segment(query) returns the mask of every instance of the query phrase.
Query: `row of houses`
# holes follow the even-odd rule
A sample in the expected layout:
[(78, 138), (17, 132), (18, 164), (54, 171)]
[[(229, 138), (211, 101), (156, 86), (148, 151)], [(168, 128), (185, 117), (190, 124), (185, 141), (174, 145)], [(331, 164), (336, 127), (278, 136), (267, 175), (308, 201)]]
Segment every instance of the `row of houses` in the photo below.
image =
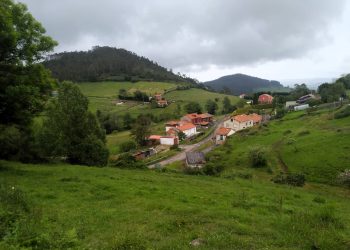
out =
[(199, 128), (211, 126), (213, 122), (213, 115), (206, 113), (202, 114), (194, 113), (184, 115), (180, 120), (175, 120), (169, 121), (165, 123), (165, 131), (166, 135), (150, 135), (149, 140), (156, 142), (163, 145), (175, 145), (179, 144), (179, 135), (182, 133), (186, 138), (190, 138), (198, 134), (197, 129)]

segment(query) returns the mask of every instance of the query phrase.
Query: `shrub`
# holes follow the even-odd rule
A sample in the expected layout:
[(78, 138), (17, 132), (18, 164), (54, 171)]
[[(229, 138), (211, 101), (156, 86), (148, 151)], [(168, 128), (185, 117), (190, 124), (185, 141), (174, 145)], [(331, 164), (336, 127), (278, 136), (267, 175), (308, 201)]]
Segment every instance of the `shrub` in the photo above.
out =
[(179, 148), (178, 144), (175, 144), (171, 146), (170, 149), (171, 150), (179, 150)]
[(249, 158), (251, 167), (255, 168), (264, 167), (267, 165), (267, 154), (265, 148), (261, 147), (254, 147), (250, 149), (249, 154)]
[(287, 130), (283, 132), (283, 135), (287, 135), (293, 132), (291, 130)]
[(83, 143), (78, 144), (73, 147), (72, 148), (70, 153), (69, 151), (69, 154), (73, 155), (69, 157), (69, 161), (74, 164), (76, 164), (76, 163), (85, 165), (90, 166), (103, 166), (107, 165), (108, 161), (109, 152), (102, 141), (101, 140), (94, 137), (88, 137), (81, 142)]
[(224, 169), (224, 166), (222, 164), (214, 163), (208, 163), (203, 167), (202, 172), (206, 175), (211, 175), (216, 176), (220, 174)]
[(334, 117), (337, 119), (343, 118), (349, 116), (350, 116), (350, 106), (347, 106), (346, 108), (335, 113)]
[(310, 134), (310, 131), (308, 130), (302, 130), (304, 131), (300, 131), (298, 134), (298, 136), (302, 136)]
[(137, 161), (135, 157), (129, 153), (122, 153), (124, 154), (120, 154), (117, 159), (110, 162), (110, 166), (114, 167), (125, 168), (144, 168), (147, 166), (141, 161)]
[(324, 204), (326, 201), (324, 198), (317, 196), (312, 200), (317, 203)]
[(339, 184), (344, 185), (346, 187), (350, 188), (350, 169), (348, 169), (343, 172), (339, 174), (337, 179), (338, 179)]
[(137, 148), (135, 147), (137, 146), (135, 142), (130, 140), (131, 141), (128, 141), (121, 143), (119, 147), (121, 152), (128, 152)]
[(293, 186), (304, 186), (306, 180), (305, 175), (296, 173), (296, 174), (289, 173), (287, 174), (283, 174), (281, 173), (273, 178), (272, 180), (274, 183), (281, 184), (285, 184)]

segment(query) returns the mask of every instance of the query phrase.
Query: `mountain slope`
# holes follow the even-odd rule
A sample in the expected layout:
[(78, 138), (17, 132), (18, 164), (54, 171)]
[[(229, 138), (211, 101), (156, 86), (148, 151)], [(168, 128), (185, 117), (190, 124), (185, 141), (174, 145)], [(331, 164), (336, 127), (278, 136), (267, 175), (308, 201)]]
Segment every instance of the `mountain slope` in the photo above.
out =
[(75, 52), (65, 52), (52, 55), (43, 63), (46, 67), (52, 71), (53, 76), (60, 80), (69, 80), (78, 82), (111, 80), (122, 81), (142, 80), (163, 81), (171, 81), (192, 82), (193, 80), (189, 78), (184, 78), (175, 74), (154, 62), (144, 57), (136, 55), (135, 53), (123, 49), (108, 47), (103, 47), (95, 46), (92, 50)]
[(203, 84), (214, 89), (215, 90), (220, 91), (227, 88), (234, 94), (237, 95), (244, 93), (251, 93), (265, 89), (267, 90), (280, 89), (285, 88), (277, 81), (272, 81), (255, 77), (250, 76), (242, 74), (235, 74), (233, 75), (229, 75), (221, 77), (215, 80), (204, 82)]

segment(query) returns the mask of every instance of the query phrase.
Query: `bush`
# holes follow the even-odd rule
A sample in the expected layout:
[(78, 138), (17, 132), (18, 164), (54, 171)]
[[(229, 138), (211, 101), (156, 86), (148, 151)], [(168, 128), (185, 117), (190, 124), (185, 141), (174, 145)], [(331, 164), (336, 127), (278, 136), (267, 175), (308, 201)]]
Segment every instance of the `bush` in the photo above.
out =
[(121, 152), (128, 152), (137, 148), (135, 147), (137, 146), (135, 142), (130, 140), (131, 141), (127, 141), (120, 144), (119, 148)]
[(293, 173), (283, 174), (281, 173), (273, 178), (272, 180), (274, 183), (281, 184), (285, 184), (293, 186), (304, 186), (306, 180), (305, 175), (301, 174), (291, 174)]
[(302, 130), (304, 131), (300, 131), (298, 134), (298, 136), (302, 136), (310, 134), (310, 131), (308, 130)]
[(19, 151), (21, 143), (21, 134), (19, 130), (19, 129), (14, 126), (7, 126), (1, 125), (0, 128), (0, 158), (3, 159), (9, 159), (17, 154)]
[(141, 161), (137, 161), (135, 157), (129, 153), (123, 153), (122, 155), (121, 153), (117, 159), (110, 162), (110, 166), (114, 167), (125, 168), (144, 168), (147, 166)]
[(207, 163), (202, 169), (203, 174), (207, 175), (216, 176), (220, 174), (224, 169), (224, 166), (220, 164), (216, 163)]
[(103, 166), (107, 165), (108, 161), (109, 152), (102, 141), (94, 137), (88, 137), (81, 142), (83, 143), (78, 144), (74, 147), (72, 149), (70, 153), (69, 151), (69, 154), (73, 155), (69, 157), (69, 161), (74, 164), (81, 164), (89, 166)]
[(350, 106), (347, 106), (346, 108), (335, 113), (334, 117), (337, 119), (338, 119), (350, 116)]
[(267, 164), (267, 155), (266, 150), (262, 147), (254, 147), (250, 149), (249, 154), (249, 158), (251, 167), (256, 168), (265, 167)]
[(340, 184), (348, 188), (350, 188), (350, 169), (348, 169), (338, 175), (338, 179), (337, 177), (339, 184)]

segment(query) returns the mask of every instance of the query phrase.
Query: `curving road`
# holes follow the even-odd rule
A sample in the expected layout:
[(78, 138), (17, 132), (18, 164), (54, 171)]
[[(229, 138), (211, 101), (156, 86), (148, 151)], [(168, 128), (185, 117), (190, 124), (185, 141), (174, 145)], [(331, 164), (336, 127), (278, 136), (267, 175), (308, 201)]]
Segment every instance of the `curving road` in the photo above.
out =
[[(186, 157), (186, 153), (189, 152), (196, 151), (199, 147), (212, 139), (218, 127), (222, 125), (223, 121), (223, 119), (221, 119), (221, 120), (215, 123), (213, 132), (201, 141), (197, 143), (190, 145), (182, 145), (178, 146), (183, 150), (177, 154), (164, 160), (154, 164), (149, 165), (148, 168), (152, 169), (155, 168), (155, 165), (165, 166), (176, 161), (180, 161), (185, 159)], [(215, 146), (215, 144), (213, 144), (213, 145), (201, 151), (204, 153), (207, 153), (211, 151)]]

